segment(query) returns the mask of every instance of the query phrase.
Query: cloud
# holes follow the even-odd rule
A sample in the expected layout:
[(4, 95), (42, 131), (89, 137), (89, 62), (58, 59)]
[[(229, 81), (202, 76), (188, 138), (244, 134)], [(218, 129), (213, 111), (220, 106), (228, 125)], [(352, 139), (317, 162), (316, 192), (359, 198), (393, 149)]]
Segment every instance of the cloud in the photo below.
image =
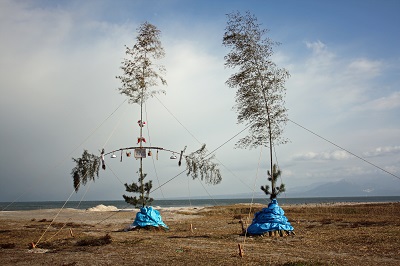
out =
[(319, 40), (315, 42), (307, 42), (305, 43), (307, 48), (311, 49), (313, 53), (318, 54), (322, 54), (326, 55), (327, 53), (327, 46)]
[(379, 97), (381, 98), (371, 100), (364, 103), (353, 108), (354, 111), (385, 111), (399, 108), (400, 106), (400, 91), (396, 91), (391, 94), (387, 96)]
[(372, 78), (377, 76), (381, 73), (383, 64), (381, 61), (377, 61), (369, 60), (365, 58), (360, 58), (362, 59), (356, 59), (348, 64), (348, 70), (347, 68), (348, 73), (349, 73), (354, 76), (355, 75), (366, 78)]
[(365, 157), (375, 157), (380, 156), (393, 155), (400, 154), (400, 146), (386, 146), (384, 147), (378, 147), (372, 150), (364, 152), (363, 155)]
[(300, 153), (293, 156), (294, 161), (295, 160), (345, 160), (354, 157), (345, 151), (341, 150), (335, 150), (333, 151), (315, 152), (309, 151), (311, 152)]
[[(71, 155), (67, 155), (125, 100), (117, 91), (119, 83), (114, 77), (120, 73), (119, 67), (124, 55), (124, 45), (133, 45), (138, 20), (147, 19), (152, 12), (147, 3), (134, 8), (105, 1), (116, 12), (111, 12), (101, 4), (74, 2), (44, 5), (29, 1), (0, 1), (2, 48), (0, 52), (0, 86), (0, 120), (3, 126), (0, 136), (0, 143), (3, 150), (0, 160), (6, 186), (1, 190), (16, 191), (29, 181), (40, 186), (52, 179), (54, 194), (68, 192), (72, 187), (70, 176), (71, 157), (78, 157), (84, 148), (96, 153), (103, 145), (109, 150), (128, 146), (135, 142), (138, 132), (136, 123), (139, 113), (137, 105), (124, 105), (89, 139)], [(370, 150), (365, 156), (397, 154), (398, 128), (386, 115), (379, 120), (380, 126), (362, 119), (363, 111), (384, 110), (395, 116), (394, 110), (399, 107), (400, 92), (389, 91), (399, 79), (387, 71), (387, 62), (383, 59), (373, 60), (366, 56), (343, 52), (343, 40), (331, 39), (327, 42), (318, 40), (297, 45), (293, 50), (285, 50), (285, 44), (276, 48), (274, 58), (281, 67), (287, 67), (292, 75), (287, 84), (287, 101), (291, 119), (330, 139), (340, 140), (344, 147), (382, 147)], [(235, 91), (224, 84), (231, 70), (225, 69), (223, 59), (226, 51), (221, 44), (222, 31), (225, 26), (223, 12), (217, 19), (210, 17), (206, 10), (207, 19), (193, 18), (192, 13), (184, 14), (174, 10), (167, 10), (173, 17), (158, 11), (157, 19), (150, 21), (162, 29), (162, 40), (166, 53), (163, 63), (167, 69), (167, 94), (158, 97), (169, 110), (189, 130), (190, 134), (153, 98), (146, 103), (146, 117), (151, 143), (178, 151), (187, 145), (189, 153), (200, 146), (191, 134), (212, 151), (245, 127), (236, 123), (236, 113), (231, 109), (235, 102)], [(289, 176), (288, 186), (296, 182), (305, 183), (325, 178), (335, 178), (342, 173), (359, 174), (364, 171), (348, 153), (316, 142), (314, 136), (289, 123), (284, 135), (292, 140), (293, 144), (279, 146), (279, 157), (285, 176)], [(234, 144), (244, 133), (217, 150), (217, 158), (240, 178), (252, 184), (260, 156), (258, 150), (233, 149)], [(90, 198), (100, 198), (109, 192), (109, 198), (120, 198), (125, 188), (116, 182), (110, 171), (103, 171)], [(113, 170), (125, 183), (136, 179), (137, 164), (128, 162), (109, 161)], [(164, 154), (160, 154), (160, 159), (157, 163), (161, 184), (182, 170)], [(213, 188), (217, 194), (226, 191), (239, 192), (244, 189), (242, 183), (236, 182), (225, 169), (223, 183)], [(186, 189), (187, 177), (184, 174), (163, 188), (167, 191), (166, 196), (173, 196)], [(157, 184), (152, 164), (149, 159), (144, 168)], [(381, 165), (397, 165), (387, 155)], [(196, 181), (198, 193), (205, 193)], [(55, 162), (63, 165), (53, 171)], [(269, 158), (262, 158), (261, 167), (266, 163)], [(266, 176), (266, 170), (259, 174)]]

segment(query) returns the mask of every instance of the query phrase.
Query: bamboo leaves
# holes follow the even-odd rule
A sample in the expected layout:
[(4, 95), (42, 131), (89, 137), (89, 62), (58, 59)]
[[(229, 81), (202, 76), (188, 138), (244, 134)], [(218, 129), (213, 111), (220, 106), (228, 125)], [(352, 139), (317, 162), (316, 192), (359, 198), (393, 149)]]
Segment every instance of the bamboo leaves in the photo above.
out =
[(284, 86), (286, 80), (289, 76), (288, 71), (283, 68), (279, 68), (271, 59), (273, 52), (273, 46), (279, 44), (266, 37), (267, 29), (262, 29), (258, 23), (256, 17), (248, 12), (243, 15), (238, 12), (227, 15), (228, 20), (225, 32), (223, 38), (223, 45), (231, 49), (224, 58), (226, 67), (237, 69), (237, 72), (232, 74), (226, 82), (229, 87), (237, 89), (234, 109), (236, 109), (238, 123), (245, 123), (249, 128), (249, 134), (237, 142), (236, 146), (240, 148), (254, 148), (260, 146), (268, 147), (270, 152), (270, 172), (271, 192), (269, 186), (260, 188), (273, 199), (280, 193), (284, 191), (284, 186), (275, 187), (276, 178), (273, 169), (273, 148), (277, 145), (286, 143), (287, 141), (283, 136), (283, 129), (288, 120), (285, 105), (285, 100), (286, 90)]
[(162, 90), (150, 90), (150, 88), (156, 86), (161, 82), (162, 86), (168, 84), (163, 76), (166, 71), (164, 66), (156, 64), (154, 60), (161, 59), (166, 55), (160, 41), (161, 31), (155, 26), (145, 21), (137, 30), (138, 34), (136, 38), (136, 42), (132, 48), (125, 46), (126, 50), (126, 57), (122, 63), (121, 69), (123, 70), (123, 75), (115, 77), (121, 81), (122, 85), (119, 89), (120, 93), (128, 96), (130, 103), (140, 103), (155, 94), (160, 93), (166, 93)]
[(225, 56), (225, 66), (231, 68), (236, 68), (239, 70), (230, 76), (226, 83), (229, 87), (237, 89), (236, 98), (236, 103), (234, 107), (238, 114), (237, 119), (239, 123), (245, 123), (250, 126), (249, 135), (239, 140), (237, 146), (241, 148), (254, 148), (260, 145), (267, 147), (271, 145), (283, 144), (287, 141), (282, 137), (283, 128), (287, 121), (287, 110), (284, 105), (285, 88), (284, 84), (289, 75), (288, 71), (282, 68), (278, 68), (276, 64), (270, 60), (273, 53), (272, 46), (279, 44), (271, 40), (265, 36), (268, 30), (260, 28), (256, 18), (250, 14), (232, 13), (228, 15), (228, 21), (225, 33), (223, 39), (223, 44), (230, 49), (229, 53)]

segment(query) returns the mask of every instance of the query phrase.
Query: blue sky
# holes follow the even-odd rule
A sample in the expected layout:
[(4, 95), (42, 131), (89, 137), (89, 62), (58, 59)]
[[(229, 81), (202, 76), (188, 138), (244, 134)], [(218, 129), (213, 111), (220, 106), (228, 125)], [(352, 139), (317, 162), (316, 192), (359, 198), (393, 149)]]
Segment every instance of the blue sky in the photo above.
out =
[[(73, 164), (70, 157), (79, 157), (84, 148), (94, 153), (103, 148), (110, 150), (135, 145), (138, 132), (137, 122), (139, 115), (139, 106), (125, 104), (107, 119), (125, 99), (117, 90), (119, 84), (115, 76), (120, 74), (120, 64), (124, 56), (124, 45), (133, 45), (137, 27), (146, 20), (161, 29), (166, 56), (163, 63), (167, 70), (167, 95), (147, 101), (146, 110), (148, 130), (152, 144), (179, 151), (187, 144), (189, 153), (205, 142), (212, 151), (245, 127), (236, 123), (236, 115), (232, 109), (235, 92), (224, 84), (232, 71), (224, 68), (223, 56), (228, 52), (222, 45), (227, 13), (248, 11), (255, 15), (264, 28), (269, 28), (269, 37), (282, 44), (274, 48), (274, 61), (281, 67), (288, 69), (291, 75), (286, 85), (287, 95), (286, 101), (290, 119), (308, 129), (396, 175), (400, 176), (400, 74), (399, 1), (179, 1), (13, 1), (1, 0), (0, 5), (0, 88), (1, 92), (0, 105), (0, 201), (27, 200), (60, 200), (71, 199), (100, 200), (119, 199), (125, 193), (123, 183), (137, 181), (138, 162), (124, 157), (123, 162), (108, 159), (109, 169), (100, 173), (100, 178), (74, 194), (70, 174)], [(400, 180), (360, 160), (289, 121), (284, 134), (291, 142), (276, 149), (279, 165), (283, 172), (282, 179), (289, 191), (298, 187), (344, 179), (362, 185), (367, 189), (400, 187)], [(152, 197), (163, 198), (248, 193), (266, 184), (267, 149), (246, 150), (234, 149), (236, 139), (219, 148), (216, 153), (223, 175), (223, 182), (216, 186), (204, 186), (182, 174), (154, 192)], [(159, 160), (147, 159), (145, 167), (156, 188), (183, 170), (165, 154), (160, 154)]]

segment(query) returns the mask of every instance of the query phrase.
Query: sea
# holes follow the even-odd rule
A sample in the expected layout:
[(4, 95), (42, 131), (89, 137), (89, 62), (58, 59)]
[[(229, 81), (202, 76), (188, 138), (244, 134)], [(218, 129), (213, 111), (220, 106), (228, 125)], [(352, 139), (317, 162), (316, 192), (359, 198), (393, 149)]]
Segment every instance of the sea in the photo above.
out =
[[(62, 201), (48, 201), (12, 202), (0, 202), (0, 211), (14, 211), (29, 210), (52, 209), (68, 208), (77, 209), (83, 209), (83, 210), (101, 205), (110, 206), (114, 206), (120, 210), (129, 209), (133, 209), (133, 206), (128, 204), (122, 200), (100, 200), (96, 201), (70, 201), (66, 202)], [(242, 203), (247, 204), (254, 203), (267, 205), (270, 201), (268, 198), (236, 198), (232, 199), (155, 199), (151, 205), (155, 208), (191, 207), (222, 206), (227, 205), (240, 204)], [(362, 203), (371, 202), (375, 203), (390, 202), (400, 202), (400, 196), (377, 196), (371, 197), (365, 196), (363, 197), (322, 197), (300, 198), (278, 198), (278, 202), (280, 206), (289, 205), (312, 204), (354, 203)]]

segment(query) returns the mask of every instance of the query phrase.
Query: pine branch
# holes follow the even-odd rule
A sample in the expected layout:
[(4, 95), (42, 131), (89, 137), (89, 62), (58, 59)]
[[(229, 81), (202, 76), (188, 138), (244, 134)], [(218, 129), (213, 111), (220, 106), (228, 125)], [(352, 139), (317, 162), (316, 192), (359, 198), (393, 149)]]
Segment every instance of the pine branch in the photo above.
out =
[(215, 156), (207, 156), (206, 153), (207, 152), (205, 143), (200, 149), (192, 153), (188, 156), (186, 156), (187, 172), (187, 176), (191, 175), (193, 179), (199, 178), (199, 177), (207, 183), (215, 185), (221, 183), (222, 177), (220, 171), (217, 164), (212, 161)]
[(84, 185), (89, 181), (94, 181), (96, 176), (98, 177), (99, 175), (100, 161), (100, 157), (90, 153), (86, 150), (85, 150), (80, 158), (71, 158), (77, 164), (72, 170), (71, 174), (73, 179), (73, 184), (76, 192), (78, 191), (81, 184)]

